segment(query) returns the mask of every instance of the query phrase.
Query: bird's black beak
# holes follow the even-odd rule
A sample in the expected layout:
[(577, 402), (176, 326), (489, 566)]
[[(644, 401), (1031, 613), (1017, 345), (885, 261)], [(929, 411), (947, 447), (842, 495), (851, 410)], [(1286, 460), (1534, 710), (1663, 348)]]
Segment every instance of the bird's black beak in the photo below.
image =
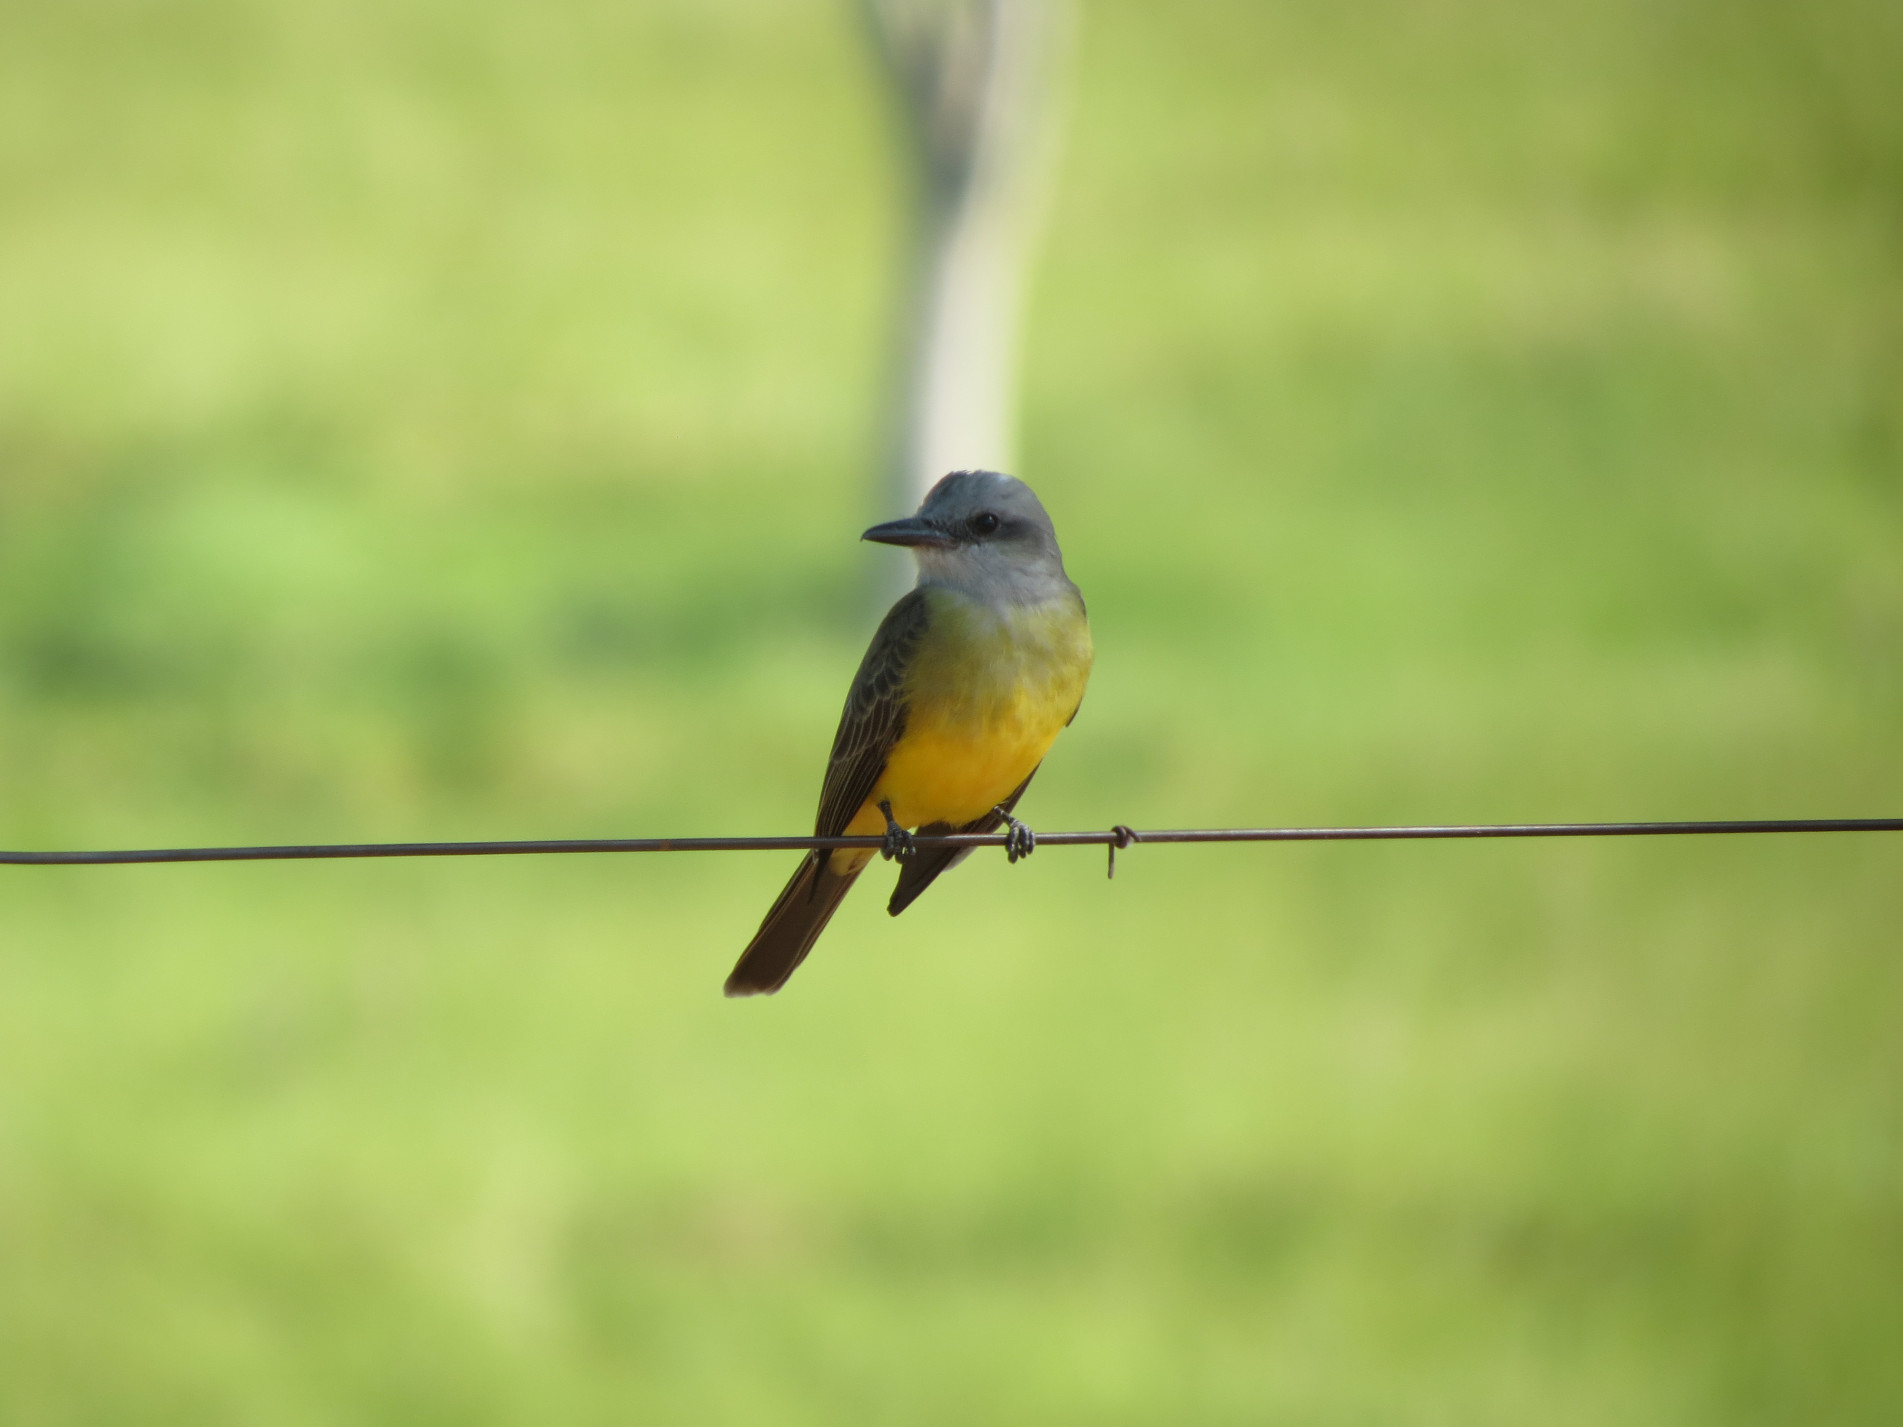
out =
[(942, 530), (918, 515), (873, 526), (862, 534), (862, 540), (907, 547), (928, 546), (946, 548), (956, 543)]

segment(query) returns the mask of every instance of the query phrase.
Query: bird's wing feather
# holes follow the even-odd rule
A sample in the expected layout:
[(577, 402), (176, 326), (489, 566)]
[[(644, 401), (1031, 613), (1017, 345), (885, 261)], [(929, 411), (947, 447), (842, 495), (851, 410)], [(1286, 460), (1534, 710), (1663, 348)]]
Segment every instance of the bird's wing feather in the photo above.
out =
[(896, 603), (879, 626), (851, 686), (830, 755), (815, 826), (816, 836), (840, 836), (870, 795), (905, 729), (907, 713), (903, 690), (905, 675), (931, 617), (925, 594), (915, 589)]

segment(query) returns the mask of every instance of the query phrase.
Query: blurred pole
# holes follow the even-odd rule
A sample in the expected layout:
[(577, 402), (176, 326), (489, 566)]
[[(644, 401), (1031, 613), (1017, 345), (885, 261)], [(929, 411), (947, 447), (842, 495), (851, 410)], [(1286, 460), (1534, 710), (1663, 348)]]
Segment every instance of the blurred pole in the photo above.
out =
[[(915, 508), (932, 482), (949, 470), (977, 467), (1013, 470), (1017, 332), (1026, 264), (1044, 202), (1055, 149), (1061, 83), (1073, 29), (1070, 0), (859, 0), (902, 111), (903, 152), (911, 181), (912, 221), (884, 477), (876, 513), (881, 519)], [(905, 560), (882, 579), (882, 596), (910, 583), (911, 561)]]

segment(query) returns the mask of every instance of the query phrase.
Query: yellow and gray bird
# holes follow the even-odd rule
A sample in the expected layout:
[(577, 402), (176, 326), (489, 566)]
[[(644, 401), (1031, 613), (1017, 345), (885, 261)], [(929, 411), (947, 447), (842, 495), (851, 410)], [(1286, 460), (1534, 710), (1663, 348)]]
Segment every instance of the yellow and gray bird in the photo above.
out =
[[(1028, 485), (996, 472), (966, 471), (948, 474), (931, 489), (915, 516), (874, 526), (862, 539), (912, 548), (918, 562), (918, 583), (883, 618), (852, 684), (828, 761), (815, 826), (816, 836), (885, 835), (881, 854), (902, 864), (887, 911), (896, 916), (971, 849), (914, 846), (911, 834), (988, 833), (1005, 824), (1012, 862), (1035, 847), (1034, 833), (1011, 815), (1047, 752), (1080, 705), (1094, 656), (1084, 601), (1066, 573), (1051, 520)], [(801, 963), (874, 852), (869, 848), (809, 851), (725, 982), (729, 997), (773, 993)]]

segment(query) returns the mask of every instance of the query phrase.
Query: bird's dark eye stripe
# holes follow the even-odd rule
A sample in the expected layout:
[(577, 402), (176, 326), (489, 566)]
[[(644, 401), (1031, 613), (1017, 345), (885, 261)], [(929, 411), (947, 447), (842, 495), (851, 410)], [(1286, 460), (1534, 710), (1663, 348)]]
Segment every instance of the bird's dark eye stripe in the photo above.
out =
[(1000, 525), (1000, 518), (994, 513), (988, 511), (979, 513), (970, 518), (968, 525), (973, 532), (980, 535), (988, 535), (996, 532)]

